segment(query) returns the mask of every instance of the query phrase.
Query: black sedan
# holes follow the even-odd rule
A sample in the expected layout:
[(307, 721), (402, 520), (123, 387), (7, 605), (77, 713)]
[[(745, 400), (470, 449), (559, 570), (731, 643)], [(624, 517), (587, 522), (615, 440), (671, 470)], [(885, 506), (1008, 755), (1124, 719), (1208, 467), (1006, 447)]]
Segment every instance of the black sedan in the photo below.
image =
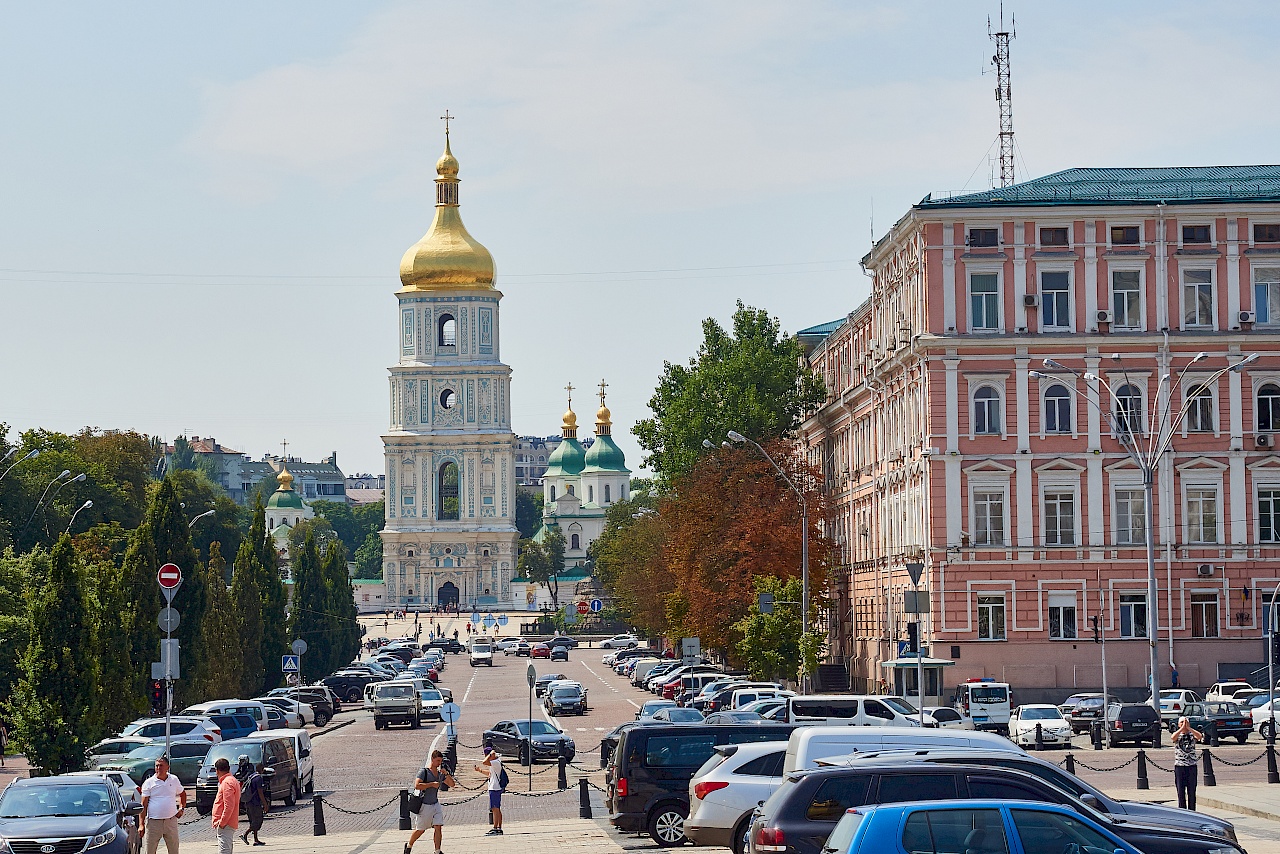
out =
[(563, 661), (567, 662), (569, 658), (568, 653), (569, 647), (562, 645), (553, 645), (550, 649), (549, 660), (554, 661)]
[(559, 686), (545, 693), (544, 704), (548, 714), (554, 716), (560, 714), (573, 714), (584, 715), (588, 711), (586, 690), (576, 686)]
[(534, 689), (536, 697), (542, 697), (545, 693), (549, 684), (554, 681), (563, 680), (569, 678), (564, 674), (543, 674), (536, 679)]
[(499, 722), (483, 733), (483, 741), (492, 744), (500, 755), (520, 757), (523, 765), (523, 744), (531, 742), (533, 760), (546, 759), (555, 760), (562, 754), (571, 761), (574, 756), (576, 749), (573, 739), (546, 721), (540, 720), (519, 719)]
[(546, 643), (553, 648), (558, 647), (576, 648), (579, 644), (577, 640), (571, 637), (565, 636), (556, 636)]
[(435, 649), (439, 649), (447, 653), (460, 654), (464, 652), (466, 648), (458, 640), (451, 638), (437, 638), (430, 641), (427, 648)]

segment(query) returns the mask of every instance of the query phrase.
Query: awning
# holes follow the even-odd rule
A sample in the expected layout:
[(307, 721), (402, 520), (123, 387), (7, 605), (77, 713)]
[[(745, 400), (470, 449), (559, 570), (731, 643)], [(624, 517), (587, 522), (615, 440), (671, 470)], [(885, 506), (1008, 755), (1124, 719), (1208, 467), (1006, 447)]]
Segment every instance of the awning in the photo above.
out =
[(922, 660), (915, 657), (904, 657), (882, 662), (881, 667), (893, 669), (916, 669), (919, 663), (925, 667), (936, 667), (953, 666), (955, 662), (951, 660), (925, 657)]

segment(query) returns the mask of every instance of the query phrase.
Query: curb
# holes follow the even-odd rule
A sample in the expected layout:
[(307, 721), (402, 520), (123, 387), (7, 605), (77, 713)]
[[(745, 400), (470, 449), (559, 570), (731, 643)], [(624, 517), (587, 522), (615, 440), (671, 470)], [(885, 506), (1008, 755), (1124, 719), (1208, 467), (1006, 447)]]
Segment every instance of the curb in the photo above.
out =
[(355, 717), (347, 720), (327, 727), (314, 733), (311, 737), (316, 738), (333, 731), (351, 725), (355, 723)]
[(1220, 800), (1212, 797), (1206, 797), (1200, 794), (1201, 789), (1197, 794), (1197, 806), (1202, 805), (1229, 812), (1274, 821), (1280, 821), (1280, 813), (1242, 804)]

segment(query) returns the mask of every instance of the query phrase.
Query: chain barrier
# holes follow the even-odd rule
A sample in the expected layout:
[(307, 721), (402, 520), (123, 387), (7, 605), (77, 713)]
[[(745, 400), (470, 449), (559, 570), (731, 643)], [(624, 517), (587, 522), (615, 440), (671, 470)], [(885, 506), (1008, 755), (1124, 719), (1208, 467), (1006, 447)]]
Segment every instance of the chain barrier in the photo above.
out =
[(470, 745), (466, 744), (460, 740), (455, 741), (455, 743), (458, 747), (460, 747), (473, 750), (477, 750), (481, 749), (482, 745)]
[(199, 822), (205, 817), (198, 814), (191, 819), (186, 821), (180, 820), (178, 822), (179, 826), (184, 826), (193, 824)]
[(1137, 759), (1136, 754), (1133, 758), (1119, 765), (1108, 768), (1102, 768), (1088, 765), (1077, 758), (1075, 761), (1076, 765), (1091, 771), (1106, 773), (1122, 769), (1134, 763)]
[(1146, 759), (1147, 764), (1167, 773), (1173, 773), (1173, 768), (1166, 768), (1160, 765), (1148, 755)]
[(1265, 752), (1252, 759), (1242, 762), (1232, 762), (1223, 758), (1217, 754), (1211, 754), (1213, 757), (1213, 761), (1234, 767), (1244, 767), (1258, 762), (1266, 757)]
[(596, 767), (594, 768), (581, 766), (571, 762), (568, 766), (584, 773), (594, 773), (604, 771), (608, 769)]
[(461, 783), (457, 783), (457, 787), (469, 791), (477, 791), (483, 789), (487, 789), (487, 780), (483, 780), (476, 787), (471, 787)]
[(452, 801), (441, 801), (440, 803), (444, 806), (449, 806), (449, 807), (461, 805), (477, 799), (483, 796), (486, 794), (482, 791), (474, 795), (460, 800)]
[(586, 782), (588, 787), (596, 790), (607, 795), (607, 790), (588, 779)]
[(572, 792), (572, 788), (567, 788), (563, 790), (555, 789), (542, 792), (522, 792), (507, 790), (505, 794), (529, 798), (537, 798), (563, 794)]
[(359, 816), (372, 814), (396, 803), (399, 801), (399, 792), (385, 803), (367, 810), (358, 811), (346, 809), (337, 805), (327, 798), (320, 796), (321, 802), (338, 812), (348, 815)]

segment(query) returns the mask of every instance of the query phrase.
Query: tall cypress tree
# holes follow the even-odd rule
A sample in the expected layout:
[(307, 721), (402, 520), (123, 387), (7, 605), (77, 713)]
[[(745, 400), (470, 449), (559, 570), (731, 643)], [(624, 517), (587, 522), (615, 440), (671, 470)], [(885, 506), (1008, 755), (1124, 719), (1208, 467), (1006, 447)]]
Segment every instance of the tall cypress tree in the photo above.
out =
[(239, 613), (240, 630), (241, 682), (240, 697), (249, 698), (258, 696), (264, 690), (263, 634), (261, 592), (258, 581), (263, 571), (253, 545), (247, 540), (242, 540), (234, 565), (231, 598)]
[(96, 639), (82, 568), (69, 536), (63, 535), (53, 549), (49, 577), (35, 582), (28, 592), (31, 632), (29, 645), (21, 660), (22, 675), (9, 708), (18, 744), (24, 749), (32, 766), (52, 775), (83, 768), (86, 750), (94, 743), (102, 723), (97, 706), (99, 678)]
[(334, 624), (334, 631), (328, 646), (326, 665), (326, 672), (335, 670), (351, 662), (359, 653), (359, 632), (353, 593), (347, 569), (346, 550), (342, 541), (332, 541), (327, 545), (322, 566), (328, 601), (327, 609)]
[(289, 641), (287, 629), (287, 614), (288, 596), (279, 571), (279, 557), (266, 528), (265, 509), (260, 499), (255, 502), (248, 540), (257, 555), (262, 570), (258, 580), (261, 599), (262, 642), (261, 647), (266, 690), (276, 686), (281, 682), (280, 666), (281, 656), (289, 652)]
[(240, 691), (242, 674), (239, 621), (225, 583), (226, 564), (221, 554), (221, 545), (216, 541), (209, 546), (209, 560), (204, 576), (207, 601), (200, 637), (203, 667), (202, 692), (207, 699), (232, 699)]
[(302, 638), (308, 645), (308, 652), (302, 658), (302, 677), (309, 683), (329, 673), (327, 666), (331, 653), (332, 632), (335, 625), (328, 610), (330, 600), (317, 546), (313, 535), (309, 531), (300, 550), (291, 555), (293, 571), (293, 598), (288, 626), (290, 640)]
[(127, 682), (122, 686), (136, 712), (141, 714), (149, 705), (149, 686), (152, 662), (160, 660), (159, 643), (161, 636), (157, 623), (158, 612), (162, 606), (162, 597), (156, 580), (159, 564), (149, 522), (145, 521), (131, 534), (123, 565), (122, 576), (123, 594), (129, 605), (122, 614), (122, 627), (129, 640), (128, 646), (130, 665)]
[[(146, 693), (131, 689), (138, 681), (133, 661), (132, 640), (128, 622), (135, 606), (127, 595), (125, 571), (111, 563), (104, 562), (91, 566), (89, 575), (93, 585), (96, 602), (96, 628), (99, 642), (97, 651), (101, 669), (98, 701), (104, 732), (116, 732), (146, 709)], [(152, 621), (151, 628), (159, 628)]]
[(182, 676), (175, 684), (175, 706), (184, 706), (193, 701), (199, 690), (188, 674), (197, 675), (202, 671), (203, 653), (199, 641), (207, 600), (205, 574), (199, 564), (198, 557), (191, 543), (189, 522), (172, 481), (167, 477), (159, 486), (148, 510), (148, 521), (155, 546), (156, 559), (160, 565), (172, 562), (182, 570), (184, 580), (171, 604), (182, 616), (175, 635), (179, 641)]

